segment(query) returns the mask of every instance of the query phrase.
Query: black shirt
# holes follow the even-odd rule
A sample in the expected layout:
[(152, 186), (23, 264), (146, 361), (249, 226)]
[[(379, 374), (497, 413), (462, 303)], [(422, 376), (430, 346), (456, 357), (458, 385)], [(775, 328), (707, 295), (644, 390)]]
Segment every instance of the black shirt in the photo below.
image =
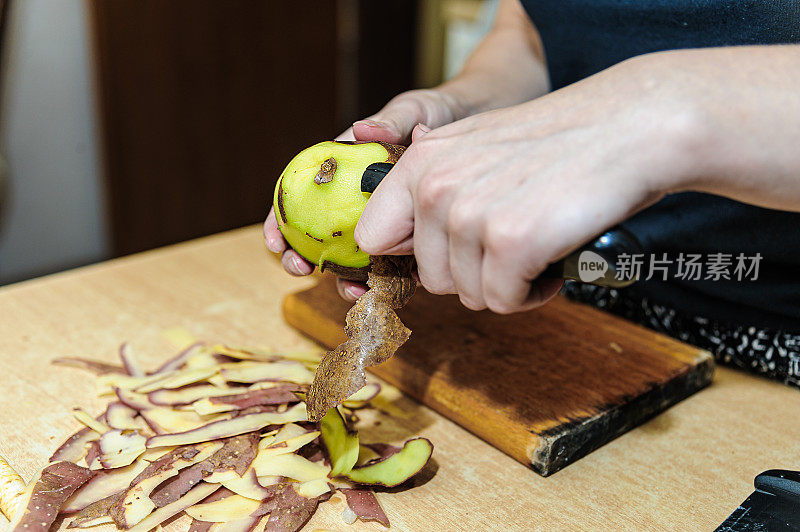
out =
[[(800, 332), (800, 214), (759, 208), (724, 198), (700, 193), (673, 194), (621, 224), (636, 234), (649, 254), (675, 261), (681, 254), (701, 254), (706, 262), (711, 254), (730, 255), (734, 265), (739, 254), (749, 256), (761, 255), (757, 280), (718, 279), (684, 280), (675, 277), (675, 263), (667, 280), (640, 281), (626, 290), (672, 307), (687, 315), (697, 315), (725, 322)], [(522, 4), (539, 31), (544, 46), (552, 88), (556, 90), (631, 57), (651, 52), (673, 49), (755, 44), (800, 43), (800, 0), (641, 0), (522, 0)]]

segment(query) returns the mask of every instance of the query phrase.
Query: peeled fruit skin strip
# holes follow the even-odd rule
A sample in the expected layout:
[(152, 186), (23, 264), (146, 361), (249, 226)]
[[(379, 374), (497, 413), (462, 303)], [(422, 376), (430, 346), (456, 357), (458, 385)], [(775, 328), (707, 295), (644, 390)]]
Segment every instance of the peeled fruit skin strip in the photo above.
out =
[[(175, 468), (177, 463), (178, 469), (182, 468), (181, 463), (185, 467), (197, 462), (212, 454), (222, 446), (222, 442), (213, 442), (208, 444), (185, 446), (176, 448), (153, 461), (131, 482), (131, 486), (138, 483), (142, 480), (153, 476), (162, 470)], [(198, 458), (202, 453), (202, 457)]]
[(145, 446), (146, 438), (137, 432), (133, 431), (110, 430), (102, 435), (100, 439), (100, 462), (103, 468), (110, 469), (128, 466), (136, 460), (139, 456), (145, 452)]
[(394, 487), (404, 482), (419, 472), (428, 462), (432, 453), (433, 447), (430, 441), (424, 438), (416, 438), (406, 441), (403, 447), (396, 453), (384, 459), (354, 467), (345, 477), (359, 484), (372, 485), (379, 485), (387, 487)]
[(73, 413), (74, 417), (80, 422), (98, 434), (102, 434), (108, 431), (109, 427), (104, 423), (94, 418), (80, 408), (74, 408)]
[(1, 455), (0, 457), (0, 512), (7, 517), (9, 521), (13, 520), (26, 489), (26, 485), (23, 479), (19, 475)]
[(220, 371), (223, 378), (230, 382), (252, 383), (265, 380), (275, 380), (286, 381), (298, 384), (311, 384), (314, 375), (300, 362), (288, 360), (284, 360), (272, 363), (254, 362), (238, 362), (224, 365)]
[(102, 394), (115, 388), (129, 389), (130, 390), (156, 382), (164, 380), (174, 375), (177, 371), (163, 374), (154, 374), (143, 377), (133, 377), (126, 374), (120, 374), (112, 373), (99, 376), (96, 380), (97, 387)]
[(139, 394), (128, 389), (114, 388), (113, 391), (120, 402), (140, 413), (156, 406), (150, 402), (147, 395)]
[(154, 511), (129, 530), (132, 532), (147, 532), (158, 525), (189, 507), (195, 504), (221, 487), (217, 484), (201, 483), (175, 502)]
[(168, 376), (163, 379), (144, 384), (135, 388), (136, 392), (145, 394), (160, 389), (174, 389), (200, 381), (212, 376), (219, 370), (215, 367), (205, 367), (188, 370), (181, 370), (173, 372), (173, 374), (164, 374)]
[(220, 484), (237, 494), (251, 499), (260, 500), (267, 496), (269, 493), (266, 487), (260, 483), (254, 469), (249, 469), (243, 476), (221, 481)]
[(131, 483), (148, 465), (147, 461), (139, 460), (128, 467), (105, 471), (98, 471), (95, 476), (91, 479), (78, 491), (71, 496), (62, 507), (62, 511), (68, 513), (79, 511), (89, 506), (96, 501), (107, 497), (127, 488)]
[(126, 342), (120, 346), (119, 355), (125, 369), (130, 376), (137, 377), (144, 377), (146, 374), (135, 357), (129, 344)]
[(201, 521), (197, 520), (193, 518), (189, 528), (188, 532), (207, 532), (210, 530), (214, 523)]
[(73, 493), (93, 476), (92, 472), (85, 468), (76, 465), (70, 462), (63, 461), (50, 464), (43, 470), (30, 492), (26, 507), (16, 518), (14, 532), (33, 531), (47, 532), (55, 520), (62, 505)]
[(233, 395), (248, 391), (248, 387), (228, 387), (221, 389), (212, 385), (197, 385), (189, 387), (177, 389), (166, 389), (158, 390), (149, 393), (147, 397), (150, 402), (156, 405), (165, 406), (176, 406), (190, 404), (200, 399), (218, 396)]
[(368, 521), (373, 520), (378, 522), (384, 526), (389, 528), (389, 521), (385, 513), (381, 507), (374, 492), (368, 490), (341, 488), (340, 491), (345, 495), (348, 506), (361, 521)]
[(329, 467), (317, 462), (312, 462), (294, 453), (287, 453), (269, 457), (269, 459), (254, 463), (254, 468), (259, 478), (266, 476), (281, 476), (291, 478), (301, 482), (305, 482), (322, 478), (327, 478), (330, 472)]
[(164, 506), (176, 500), (195, 485), (215, 472), (232, 471), (240, 478), (247, 471), (256, 455), (256, 451), (259, 437), (257, 432), (232, 437), (223, 441), (222, 447), (209, 457), (181, 471), (176, 478), (170, 480), (152, 492), (150, 497), (157, 507)]
[(160, 374), (170, 372), (179, 369), (183, 365), (187, 358), (193, 354), (196, 349), (200, 348), (203, 344), (199, 342), (194, 342), (185, 347), (178, 355), (168, 360), (153, 373), (156, 374)]
[(147, 442), (147, 448), (171, 445), (183, 445), (238, 435), (258, 430), (268, 425), (300, 421), (306, 421), (305, 409), (301, 403), (281, 413), (273, 412), (250, 414), (227, 420), (213, 422), (198, 428), (181, 433), (158, 435), (149, 438)]
[(239, 409), (243, 409), (250, 406), (261, 405), (276, 405), (299, 402), (299, 398), (292, 392), (301, 391), (301, 388), (291, 385), (280, 385), (275, 387), (255, 390), (233, 395), (212, 397), (208, 400), (213, 404), (229, 404), (234, 405)]
[(255, 500), (243, 497), (239, 495), (233, 495), (221, 500), (209, 503), (195, 505), (187, 509), (186, 513), (191, 517), (198, 520), (208, 522), (224, 522), (246, 518), (255, 512), (260, 507), (260, 501)]
[(259, 445), (259, 449), (267, 447), (275, 443), (282, 442), (302, 435), (310, 431), (294, 423), (287, 423), (273, 434), (264, 436)]
[[(266, 522), (268, 517), (261, 518), (257, 517), (249, 517), (224, 523), (214, 523), (210, 529), (210, 532), (249, 532), (254, 531), (258, 532), (261, 521)], [(264, 528), (262, 527), (259, 532), (264, 532)]]
[(75, 463), (85, 456), (86, 452), (86, 445), (91, 441), (95, 441), (99, 439), (99, 434), (88, 427), (84, 427), (79, 431), (68, 438), (53, 454), (50, 458), (48, 462), (67, 461)]
[(299, 495), (308, 498), (314, 498), (319, 497), (331, 491), (333, 487), (328, 478), (321, 478), (303, 482), (296, 486), (296, 489)]
[(381, 385), (377, 383), (367, 383), (366, 385), (354, 394), (347, 398), (342, 404), (344, 406), (350, 409), (359, 409), (368, 406), (370, 401), (376, 397), (380, 393)]
[(413, 294), (416, 285), (412, 275), (414, 260), (412, 256), (372, 256), (371, 267), (367, 282), (369, 289), (347, 313), (345, 331), (349, 340), (323, 356), (307, 396), (308, 418), (313, 421), (321, 419), (329, 409), (338, 405), (366, 385), (365, 368), (385, 362), (409, 338), (411, 331), (404, 326), (394, 310), (403, 307)]
[(106, 411), (105, 418), (106, 422), (112, 429), (127, 430), (136, 430), (142, 426), (135, 418), (138, 414), (136, 410), (118, 401), (109, 404)]
[(337, 476), (348, 473), (356, 463), (359, 453), (359, 439), (357, 433), (349, 431), (343, 417), (337, 408), (331, 408), (320, 421), (322, 441), (327, 450), (331, 463), (331, 477)]
[(300, 391), (299, 387), (292, 385), (281, 385), (273, 387), (253, 390), (238, 394), (206, 398), (194, 401), (191, 406), (198, 414), (206, 415), (249, 408), (254, 406), (291, 404), (301, 401), (292, 391)]
[(251, 515), (256, 516), (270, 515), (266, 529), (273, 531), (293, 531), (301, 529), (314, 513), (319, 502), (319, 498), (309, 499), (298, 494), (293, 484), (286, 483), (270, 486), (272, 496), (261, 501), (259, 508)]
[(218, 421), (222, 419), (228, 419), (230, 415), (223, 414), (215, 416), (211, 419), (201, 416), (195, 412), (191, 411), (179, 410), (167, 407), (154, 407), (150, 409), (142, 411), (140, 415), (152, 429), (157, 434), (164, 434), (184, 432), (206, 425), (214, 421)]
[(261, 446), (259, 443), (259, 457), (265, 456), (272, 453), (277, 454), (283, 454), (296, 451), (302, 447), (316, 440), (320, 433), (319, 431), (310, 431), (285, 440), (277, 441), (277, 440), (267, 445)]
[(102, 524), (109, 524), (114, 523), (109, 514), (110, 508), (119, 502), (124, 495), (124, 491), (120, 491), (95, 501), (88, 505), (73, 516), (68, 528), (85, 528), (95, 526)]
[(215, 452), (222, 446), (222, 442), (213, 442), (208, 444), (179, 448), (172, 451), (154, 461), (132, 481), (119, 502), (111, 507), (109, 513), (119, 528), (127, 528), (137, 523), (155, 509), (155, 505), (148, 495), (162, 483), (178, 474), (180, 470), (203, 460)]

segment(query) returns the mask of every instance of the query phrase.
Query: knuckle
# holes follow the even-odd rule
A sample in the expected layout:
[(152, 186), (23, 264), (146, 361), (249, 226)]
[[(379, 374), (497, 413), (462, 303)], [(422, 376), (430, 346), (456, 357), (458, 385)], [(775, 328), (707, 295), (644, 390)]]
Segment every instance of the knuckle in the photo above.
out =
[(518, 310), (516, 306), (509, 302), (498, 299), (487, 299), (486, 305), (488, 309), (495, 313), (500, 314), (510, 314)]
[(502, 219), (498, 220), (496, 216), (493, 221), (489, 221), (486, 227), (484, 238), (485, 247), (488, 253), (498, 255), (506, 255), (519, 250), (525, 243), (525, 228), (520, 224), (512, 224)]
[(425, 211), (433, 211), (437, 210), (446, 203), (447, 198), (451, 195), (453, 188), (452, 180), (445, 175), (437, 174), (429, 174), (417, 186), (416, 200), (419, 208)]
[(427, 292), (437, 295), (445, 295), (453, 292), (452, 283), (441, 277), (428, 275), (427, 273), (420, 269), (419, 274), (421, 283)]
[(486, 305), (482, 302), (476, 300), (471, 297), (461, 294), (460, 293), (459, 298), (463, 306), (469, 309), (474, 311), (478, 311), (486, 309)]
[(457, 201), (452, 205), (448, 214), (447, 224), (448, 232), (452, 235), (459, 235), (470, 231), (476, 226), (478, 217), (476, 213), (479, 212), (473, 205), (471, 201)]

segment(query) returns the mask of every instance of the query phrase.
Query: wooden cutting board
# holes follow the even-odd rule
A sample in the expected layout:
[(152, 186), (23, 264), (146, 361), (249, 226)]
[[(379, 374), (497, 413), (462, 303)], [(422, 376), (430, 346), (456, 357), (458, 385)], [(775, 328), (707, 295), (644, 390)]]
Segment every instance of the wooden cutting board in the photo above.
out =
[[(455, 296), (434, 296), (420, 290), (399, 314), (412, 333), (411, 339), (386, 363), (370, 371), (459, 424), (543, 476), (548, 476), (711, 383), (714, 367), (711, 354), (597, 310), (559, 297), (538, 310), (503, 317), (487, 311), (473, 312), (462, 307)], [(338, 296), (333, 279), (326, 276), (312, 289), (291, 294), (284, 300), (283, 311), (289, 324), (331, 349), (346, 339), (343, 329), (345, 315), (350, 306)]]

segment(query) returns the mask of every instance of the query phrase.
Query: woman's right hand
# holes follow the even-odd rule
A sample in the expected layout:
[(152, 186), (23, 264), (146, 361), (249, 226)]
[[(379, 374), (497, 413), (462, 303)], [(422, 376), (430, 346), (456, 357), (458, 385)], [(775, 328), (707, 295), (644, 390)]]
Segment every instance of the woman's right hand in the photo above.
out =
[[(410, 144), (413, 129), (419, 124), (432, 129), (451, 123), (463, 114), (452, 96), (436, 89), (420, 89), (402, 93), (391, 100), (378, 113), (356, 122), (335, 140), (366, 141), (381, 141), (394, 144)], [(263, 227), (264, 235), (268, 249), (273, 252), (282, 254), (281, 262), (285, 270), (292, 275), (298, 276), (310, 275), (314, 270), (314, 266), (289, 247), (278, 227), (274, 209), (270, 210)], [(337, 285), (340, 295), (348, 301), (354, 301), (366, 291), (367, 287), (361, 283), (337, 278)]]

